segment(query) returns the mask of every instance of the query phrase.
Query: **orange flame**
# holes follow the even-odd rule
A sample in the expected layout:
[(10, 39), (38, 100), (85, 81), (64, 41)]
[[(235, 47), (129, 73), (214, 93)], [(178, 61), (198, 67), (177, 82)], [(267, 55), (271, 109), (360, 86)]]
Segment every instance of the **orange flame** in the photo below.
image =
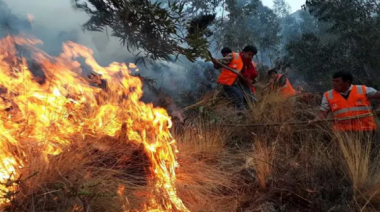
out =
[[(70, 144), (69, 136), (78, 135), (85, 137), (89, 135), (104, 136), (116, 136), (124, 122), (127, 128), (126, 142), (136, 142), (144, 145), (145, 150), (151, 161), (151, 175), (150, 183), (154, 189), (151, 191), (153, 195), (149, 202), (144, 206), (146, 211), (189, 211), (177, 196), (174, 184), (176, 178), (175, 174), (176, 162), (175, 155), (176, 151), (175, 142), (168, 130), (172, 124), (170, 118), (165, 110), (161, 108), (154, 108), (152, 104), (146, 104), (139, 101), (143, 93), (141, 80), (137, 77), (132, 76), (126, 64), (114, 62), (107, 67), (100, 66), (93, 57), (93, 53), (90, 49), (72, 42), (68, 42), (63, 45), (63, 52), (57, 57), (53, 58), (37, 48), (35, 44), (41, 44), (41, 40), (18, 37), (12, 39), (8, 37), (0, 41), (0, 112), (1, 116), (0, 123), (1, 140), (0, 159), (0, 181), (4, 181), (10, 178), (14, 173), (14, 178), (18, 178), (17, 171), (23, 164), (22, 154), (13, 155), (8, 147), (14, 145), (19, 145), (20, 140), (28, 138), (28, 145), (33, 145), (40, 150), (47, 161), (49, 155), (60, 154), (64, 146)], [(40, 64), (47, 81), (41, 85), (33, 77), (29, 69), (25, 58), (20, 58), (15, 48), (14, 43), (21, 45), (31, 53), (33, 60)], [(87, 66), (107, 81), (107, 96), (102, 89), (92, 86), (82, 76), (82, 65), (76, 59), (80, 57), (84, 58)], [(121, 193), (125, 187), (121, 186), (117, 193)], [(105, 98), (99, 100), (102, 93)], [(2, 191), (7, 189), (1, 186)], [(136, 66), (130, 64), (130, 68)]]

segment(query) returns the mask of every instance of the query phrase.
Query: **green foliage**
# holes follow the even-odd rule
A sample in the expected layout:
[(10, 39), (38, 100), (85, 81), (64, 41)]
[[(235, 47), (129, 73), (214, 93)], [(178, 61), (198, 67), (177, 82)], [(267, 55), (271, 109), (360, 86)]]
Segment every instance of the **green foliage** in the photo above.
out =
[(280, 30), (280, 24), (277, 15), (269, 8), (262, 4), (261, 0), (226, 0), (224, 7), (225, 11), (228, 12), (228, 16), (222, 16), (218, 21), (216, 25), (217, 29), (215, 35), (218, 49), (219, 48), (226, 46), (231, 48), (236, 51), (240, 51), (247, 45), (256, 45), (258, 48), (262, 59), (265, 54), (270, 53), (276, 48), (280, 40), (279, 34)]
[(182, 0), (182, 2), (186, 3), (186, 8), (187, 6), (186, 12), (190, 14), (194, 14), (205, 13), (207, 14), (212, 13), (216, 10), (217, 7), (224, 3), (225, 0), (214, 0), (210, 1), (200, 0)]
[(216, 33), (216, 40), (218, 48), (225, 46), (227, 46), (237, 51), (241, 50), (247, 43), (253, 44), (256, 39), (255, 38), (252, 33), (253, 29), (249, 27), (249, 17), (252, 17), (257, 7), (257, 4), (250, 2), (245, 2), (237, 4), (242, 1), (230, 0), (226, 0), (224, 6), (224, 10), (230, 14), (227, 16), (222, 16), (218, 21), (216, 28), (218, 29)]
[(83, 25), (84, 29), (91, 31), (102, 31), (109, 27), (112, 31), (112, 35), (120, 39), (121, 43), (127, 47), (129, 51), (139, 50), (137, 55), (145, 63), (144, 59), (155, 60), (170, 60), (170, 55), (174, 55), (185, 54), (191, 62), (202, 53), (204, 47), (208, 47), (207, 39), (205, 35), (207, 31), (206, 29), (212, 20), (208, 22), (206, 26), (198, 30), (196, 34), (187, 34), (185, 29), (194, 25), (185, 14), (185, 1), (169, 1), (165, 4), (161, 1), (153, 2), (149, 0), (89, 0), (89, 5), (85, 2), (78, 0), (72, 0), (75, 7), (84, 11), (90, 15), (90, 19)]
[(287, 1), (281, 0), (274, 0), (273, 3), (273, 12), (280, 18), (284, 18), (290, 15), (290, 6), (285, 2)]
[(341, 71), (349, 71), (354, 75), (356, 83), (372, 86), (375, 81), (379, 79), (377, 72), (380, 68), (380, 61), (378, 60), (380, 47), (380, 35), (379, 31), (380, 23), (380, 19), (378, 15), (379, 8), (375, 1), (353, 0), (338, 0), (334, 1), (314, 0), (307, 0), (304, 9), (315, 17), (311, 18), (304, 14), (302, 15), (301, 30), (304, 33), (298, 40), (288, 43), (286, 48), (289, 54), (288, 61), (296, 73), (305, 77), (306, 81), (323, 83), (322, 87), (326, 89), (330, 87), (330, 80), (332, 72)]

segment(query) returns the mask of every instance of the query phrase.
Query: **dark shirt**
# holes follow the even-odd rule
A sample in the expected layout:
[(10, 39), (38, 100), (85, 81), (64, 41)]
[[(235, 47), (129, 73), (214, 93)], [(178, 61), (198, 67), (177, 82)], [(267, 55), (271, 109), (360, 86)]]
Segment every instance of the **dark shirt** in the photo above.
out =
[(341, 94), (342, 97), (347, 100), (350, 94), (351, 90), (349, 91), (348, 92), (348, 93), (344, 95), (345, 94)]

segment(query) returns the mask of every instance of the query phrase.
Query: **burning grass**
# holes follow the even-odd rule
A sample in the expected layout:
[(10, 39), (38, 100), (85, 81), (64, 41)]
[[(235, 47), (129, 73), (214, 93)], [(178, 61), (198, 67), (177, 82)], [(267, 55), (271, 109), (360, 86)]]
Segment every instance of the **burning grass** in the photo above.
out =
[[(23, 167), (18, 173), (22, 176), (32, 176), (28, 179), (23, 179), (15, 185), (18, 193), (12, 196), (10, 204), (6, 205), (6, 210), (11, 211), (125, 211), (126, 209), (137, 208), (143, 203), (143, 198), (138, 198), (132, 194), (146, 190), (146, 182), (144, 172), (141, 171), (141, 167), (144, 167), (143, 163), (134, 161), (133, 156), (134, 151), (140, 151), (137, 147), (130, 146), (110, 138), (97, 139), (93, 138), (81, 142), (83, 146), (73, 145), (65, 148), (61, 154), (54, 156), (49, 156), (49, 162), (38, 154), (27, 154), (26, 162)], [(134, 166), (133, 162), (138, 164), (138, 167)], [(125, 156), (118, 158), (114, 156)], [(140, 183), (145, 181), (145, 185)], [(145, 164), (145, 168), (149, 167)]]
[[(63, 53), (54, 59), (35, 47), (39, 40), (19, 37), (12, 39), (8, 37), (0, 41), (2, 48), (0, 60), (0, 86), (2, 90), (1, 97), (1, 120), (0, 125), (1, 137), (0, 162), (1, 167), (0, 180), (6, 182), (1, 188), (7, 201), (2, 202), (1, 206), (11, 211), (108, 211), (127, 210), (150, 211), (154, 210), (165, 211), (189, 211), (177, 196), (175, 186), (176, 151), (175, 142), (169, 131), (172, 124), (170, 118), (165, 110), (139, 101), (142, 95), (142, 84), (139, 78), (133, 77), (125, 64), (114, 63), (107, 67), (100, 67), (92, 56), (92, 51), (86, 47), (70, 42), (63, 45)], [(41, 84), (35, 80), (27, 65), (26, 58), (19, 58), (14, 44), (23, 45), (33, 60), (40, 64), (46, 78), (45, 82)], [(75, 59), (83, 57), (87, 66), (107, 80), (107, 89), (92, 87), (82, 75), (81, 64)], [(113, 198), (119, 194), (125, 203), (115, 204), (119, 201), (91, 201), (98, 197)], [(130, 195), (136, 197), (139, 201), (132, 201)], [(134, 193), (135, 188), (143, 187)], [(117, 206), (111, 207), (111, 202)]]
[[(45, 82), (41, 84), (36, 82), (27, 67), (25, 60), (17, 60), (16, 51), (9, 42), (13, 41), (8, 38), (0, 42), (4, 49), (0, 58), (1, 112), (0, 128), (1, 132), (0, 167), (1, 188), (3, 200), (0, 205), (4, 211), (20, 212), (49, 211), (113, 212), (136, 211), (212, 211), (230, 212), (237, 211), (378, 211), (380, 196), (379, 160), (376, 153), (376, 137), (331, 133), (328, 122), (316, 127), (301, 125), (287, 125), (292, 121), (304, 121), (312, 116), (315, 105), (306, 105), (295, 100), (283, 101), (274, 95), (263, 96), (258, 104), (253, 105), (239, 119), (237, 113), (215, 95), (206, 95), (202, 103), (193, 107), (187, 122), (184, 126), (176, 126), (173, 138), (169, 131), (171, 121), (165, 110), (140, 102), (142, 94), (140, 79), (131, 76), (127, 65), (115, 63), (107, 67), (99, 67), (88, 48), (72, 43), (65, 44), (63, 54), (56, 58), (50, 58), (33, 46), (39, 41), (19, 38), (13, 40), (20, 45), (26, 45), (40, 64), (46, 76)], [(81, 64), (74, 59), (83, 56), (88, 66), (108, 80), (107, 91), (92, 87), (81, 76)], [(267, 125), (273, 123), (284, 123), (279, 125)]]

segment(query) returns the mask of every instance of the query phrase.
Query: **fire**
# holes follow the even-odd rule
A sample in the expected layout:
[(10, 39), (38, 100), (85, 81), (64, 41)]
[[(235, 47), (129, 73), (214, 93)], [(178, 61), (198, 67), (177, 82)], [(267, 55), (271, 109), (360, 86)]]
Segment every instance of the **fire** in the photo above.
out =
[[(150, 160), (152, 176), (148, 177), (153, 189), (150, 200), (144, 207), (146, 211), (189, 211), (177, 196), (174, 184), (176, 179), (175, 170), (177, 165), (175, 155), (176, 151), (175, 142), (169, 131), (172, 124), (170, 118), (165, 110), (161, 108), (154, 108), (152, 104), (146, 104), (138, 100), (143, 96), (142, 83), (140, 79), (131, 75), (126, 64), (114, 62), (107, 67), (100, 66), (93, 57), (93, 51), (83, 46), (69, 41), (63, 45), (63, 52), (57, 57), (52, 57), (37, 48), (36, 44), (43, 44), (40, 40), (21, 37), (8, 37), (0, 40), (0, 116), (1, 145), (0, 154), (0, 181), (3, 182), (11, 178), (17, 179), (19, 170), (23, 169), (26, 151), (14, 155), (12, 149), (22, 145), (29, 145), (35, 150), (39, 151), (48, 163), (49, 155), (56, 155), (61, 153), (65, 147), (71, 143), (70, 137), (76, 135), (85, 136), (117, 136), (122, 126), (126, 126), (126, 135), (125, 142), (134, 142), (142, 144)], [(21, 57), (15, 43), (25, 49), (33, 60), (40, 65), (46, 79), (44, 83), (39, 83), (29, 70), (27, 60)], [(82, 69), (84, 65), (89, 67), (107, 81), (107, 88), (103, 89), (92, 86), (83, 76)], [(85, 64), (79, 64), (77, 58), (85, 58)], [(3, 186), (0, 189), (6, 192), (10, 189)], [(119, 187), (118, 194), (124, 190), (124, 186)]]

